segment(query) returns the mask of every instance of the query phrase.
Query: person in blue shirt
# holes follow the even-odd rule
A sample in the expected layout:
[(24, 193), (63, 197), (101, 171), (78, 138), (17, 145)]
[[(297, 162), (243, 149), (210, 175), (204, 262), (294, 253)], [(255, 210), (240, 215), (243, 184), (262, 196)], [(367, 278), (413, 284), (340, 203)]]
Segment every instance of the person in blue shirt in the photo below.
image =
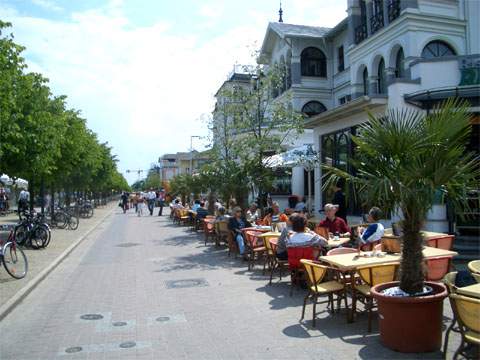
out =
[(384, 234), (384, 226), (378, 221), (381, 219), (382, 211), (377, 207), (372, 207), (368, 214), (367, 220), (369, 224), (366, 229), (362, 228), (359, 229), (360, 237), (359, 236), (360, 241), (359, 245), (360, 247), (367, 244), (375, 243), (380, 241)]
[(246, 220), (242, 213), (242, 209), (239, 207), (235, 207), (232, 212), (232, 216), (229, 220), (228, 228), (233, 232), (234, 238), (238, 245), (240, 255), (244, 255), (245, 247), (244, 242), (243, 235), (241, 230), (251, 225)]

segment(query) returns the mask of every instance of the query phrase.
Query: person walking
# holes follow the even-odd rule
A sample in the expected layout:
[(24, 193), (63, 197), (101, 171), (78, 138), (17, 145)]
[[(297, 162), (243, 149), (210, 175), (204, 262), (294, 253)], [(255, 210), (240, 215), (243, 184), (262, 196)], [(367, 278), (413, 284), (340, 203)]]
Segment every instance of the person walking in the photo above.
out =
[(150, 189), (146, 195), (147, 205), (148, 203), (148, 209), (150, 213), (150, 216), (152, 216), (155, 205), (156, 194), (154, 190), (151, 187)]
[(159, 201), (159, 209), (158, 216), (162, 216), (163, 210), (163, 208), (165, 204), (165, 192), (163, 188), (159, 193), (158, 199)]
[(19, 195), (18, 204), (18, 213), (26, 211), (28, 208), (28, 204), (30, 200), (30, 194), (28, 190), (22, 189)]
[(127, 210), (128, 206), (129, 195), (128, 193), (124, 191), (121, 196), (122, 205), (123, 213), (125, 214)]
[(144, 193), (142, 192), (140, 193), (138, 193), (137, 198), (137, 216), (140, 217), (143, 215), (143, 210), (145, 205), (144, 202)]

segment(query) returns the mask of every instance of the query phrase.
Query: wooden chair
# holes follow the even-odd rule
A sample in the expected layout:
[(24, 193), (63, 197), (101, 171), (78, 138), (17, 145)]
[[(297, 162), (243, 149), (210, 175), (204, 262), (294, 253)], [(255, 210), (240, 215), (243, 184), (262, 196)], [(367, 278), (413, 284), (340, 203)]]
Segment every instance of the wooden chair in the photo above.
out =
[(426, 240), (426, 245), (432, 247), (438, 248), (446, 250), (451, 250), (455, 237), (454, 235), (444, 235), (446, 236), (441, 236), (433, 238)]
[(261, 258), (259, 257), (264, 257), (266, 249), (263, 244), (258, 244), (258, 235), (262, 235), (262, 232), (254, 231), (245, 231), (245, 238), (246, 250), (249, 256), (248, 269), (249, 270), (254, 267), (255, 260)]
[(453, 359), (457, 359), (458, 355), (468, 356), (466, 350), (469, 344), (480, 346), (480, 317), (477, 315), (480, 314), (480, 299), (461, 295), (454, 293), (449, 295), (449, 297), (455, 319), (459, 326), (459, 331), (461, 335), (461, 343), (460, 345), (454, 354)]
[(266, 256), (264, 266), (264, 274), (267, 265), (270, 270), (269, 286), (271, 285), (274, 272), (277, 268), (279, 270), (280, 281), (282, 278), (283, 270), (288, 268), (288, 260), (281, 260), (277, 258), (277, 246), (276, 242), (273, 242), (274, 237), (263, 237), (264, 243), (266, 250)]
[(203, 226), (205, 241), (205, 247), (207, 244), (208, 240), (210, 237), (216, 239), (215, 224), (213, 221), (214, 220), (206, 219), (203, 222)]
[(354, 284), (354, 289), (355, 293), (353, 297), (353, 302), (352, 307), (356, 310), (356, 302), (359, 301), (363, 303), (368, 314), (368, 332), (371, 333), (372, 311), (375, 307), (374, 300), (370, 293), (371, 287), (380, 284), (392, 281), (395, 279), (398, 266), (397, 264), (382, 264), (371, 266), (371, 265), (358, 268), (357, 271), (363, 283), (359, 285)]
[(313, 305), (313, 309), (312, 324), (315, 328), (316, 316), (316, 308), (318, 297), (326, 294), (328, 297), (327, 304), (328, 302), (327, 308), (330, 307), (332, 312), (334, 311), (334, 302), (333, 295), (336, 294), (338, 302), (341, 298), (345, 298), (345, 305), (347, 308), (347, 301), (344, 284), (334, 280), (325, 282), (322, 282), (329, 268), (311, 260), (301, 259), (300, 261), (304, 268), (308, 279), (308, 292), (304, 300), (300, 322), (304, 318), (307, 300), (311, 298)]
[(317, 226), (316, 228), (315, 226), (314, 232), (324, 238), (328, 240), (329, 238), (329, 231), (327, 227), (325, 227)]
[(187, 209), (179, 209), (179, 223), (182, 225), (187, 225), (190, 223), (191, 219), (190, 215)]
[(215, 235), (216, 233), (215, 241), (217, 246), (219, 246), (222, 241), (227, 244), (229, 243), (228, 238), (231, 234), (231, 232), (228, 227), (228, 222), (226, 221), (216, 221), (214, 227), (215, 225)]
[(429, 281), (441, 281), (449, 271), (451, 266), (452, 256), (441, 256), (437, 257), (430, 258), (425, 260), (426, 266), (426, 270), (425, 279)]
[(294, 295), (293, 294), (293, 287), (300, 284), (304, 277), (304, 268), (301, 264), (302, 259), (310, 260), (314, 260), (314, 249), (311, 245), (306, 247), (287, 247), (288, 259), (288, 264), (290, 272), (291, 277), (291, 281), (290, 296)]

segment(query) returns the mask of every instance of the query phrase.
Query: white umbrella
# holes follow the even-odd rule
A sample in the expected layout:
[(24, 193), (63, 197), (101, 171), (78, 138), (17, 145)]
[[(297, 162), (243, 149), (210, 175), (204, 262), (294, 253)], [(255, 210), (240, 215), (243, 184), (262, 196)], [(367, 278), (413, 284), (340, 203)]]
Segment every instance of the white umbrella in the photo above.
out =
[(8, 175), (4, 174), (3, 173), (0, 177), (0, 182), (1, 182), (5, 185), (10, 186), (8, 185), (12, 185), (13, 181), (12, 180)]

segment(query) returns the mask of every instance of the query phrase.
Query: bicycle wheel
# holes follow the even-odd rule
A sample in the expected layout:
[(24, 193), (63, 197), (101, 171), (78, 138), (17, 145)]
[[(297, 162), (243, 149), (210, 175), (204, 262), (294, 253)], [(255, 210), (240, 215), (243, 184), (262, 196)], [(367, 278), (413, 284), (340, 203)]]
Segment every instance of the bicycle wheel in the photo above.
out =
[(8, 274), (14, 278), (20, 279), (26, 276), (28, 269), (28, 262), (25, 254), (21, 248), (14, 246), (12, 242), (8, 242), (3, 248), (2, 262)]
[(67, 218), (66, 214), (62, 211), (59, 211), (55, 213), (52, 219), (52, 220), (57, 228), (65, 229), (67, 225)]
[(31, 244), (32, 248), (36, 249), (47, 246), (50, 240), (50, 235), (49, 231), (45, 226), (41, 225), (37, 225), (32, 231), (31, 240)]
[(22, 224), (16, 227), (14, 233), (15, 240), (18, 245), (25, 245), (27, 241), (29, 234), (29, 232), (27, 226)]
[(70, 216), (68, 223), (68, 226), (70, 230), (76, 230), (78, 228), (79, 222), (79, 218), (75, 216)]

